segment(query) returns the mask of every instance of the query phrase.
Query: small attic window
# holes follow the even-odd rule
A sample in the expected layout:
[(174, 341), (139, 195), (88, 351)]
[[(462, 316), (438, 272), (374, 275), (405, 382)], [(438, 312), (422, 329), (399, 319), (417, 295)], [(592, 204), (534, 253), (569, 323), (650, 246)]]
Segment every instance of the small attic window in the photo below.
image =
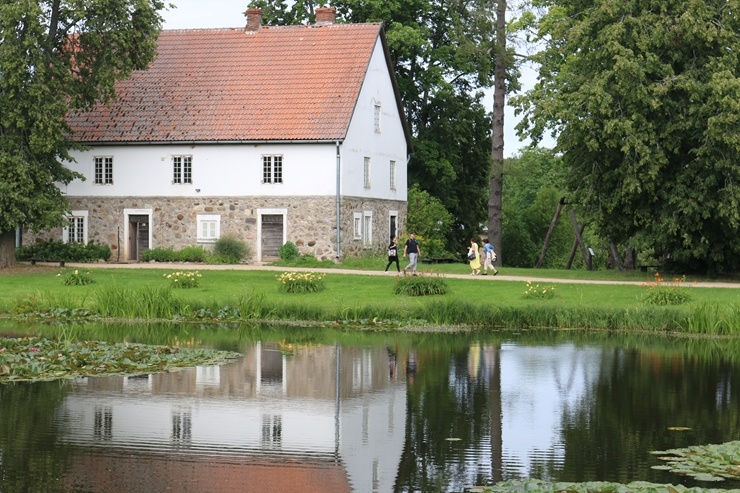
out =
[(376, 102), (374, 106), (374, 129), (375, 133), (380, 133), (381, 131), (381, 104)]

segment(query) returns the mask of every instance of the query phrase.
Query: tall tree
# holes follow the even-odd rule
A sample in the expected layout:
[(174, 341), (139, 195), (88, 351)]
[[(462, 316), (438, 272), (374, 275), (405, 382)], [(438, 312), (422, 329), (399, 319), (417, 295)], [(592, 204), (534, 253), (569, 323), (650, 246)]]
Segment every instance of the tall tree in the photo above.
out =
[(0, 4), (0, 149), (0, 242), (6, 243), (0, 250), (0, 267), (13, 263), (12, 244), (16, 227), (23, 224), (39, 230), (64, 224), (68, 204), (56, 184), (66, 184), (81, 176), (65, 167), (64, 162), (70, 160), (69, 150), (77, 148), (66, 122), (67, 112), (87, 108), (96, 102), (108, 100), (113, 97), (115, 82), (130, 75), (133, 70), (144, 69), (153, 58), (162, 19), (159, 13), (165, 7), (161, 0), (19, 0)]
[(496, 263), (500, 265), (503, 261), (502, 237), (501, 237), (503, 222), (503, 199), (502, 195), (504, 159), (504, 134), (507, 56), (506, 23), (506, 0), (496, 0), (496, 10), (494, 82), (492, 129), (492, 147), (488, 207), (488, 229), (489, 239), (497, 253)]
[(628, 0), (617, 2), (602, 0), (546, 0), (547, 12), (539, 19), (540, 39), (546, 48), (536, 56), (541, 65), (539, 84), (517, 102), (526, 113), (521, 126), (535, 141), (547, 131), (557, 132), (557, 147), (567, 168), (572, 201), (579, 201), (589, 220), (604, 237), (623, 244), (638, 236), (675, 270), (713, 273), (740, 269), (740, 166), (735, 162), (740, 151), (740, 4), (737, 0)]

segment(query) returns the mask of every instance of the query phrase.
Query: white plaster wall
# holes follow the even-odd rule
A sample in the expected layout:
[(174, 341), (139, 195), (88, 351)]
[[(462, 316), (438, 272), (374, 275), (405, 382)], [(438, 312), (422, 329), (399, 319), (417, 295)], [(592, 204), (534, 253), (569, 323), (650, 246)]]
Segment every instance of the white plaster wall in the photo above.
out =
[[(346, 138), (342, 146), (342, 194), (348, 196), (367, 197), (407, 201), (407, 163), (406, 144), (401, 117), (398, 110), (391, 80), (385, 60), (382, 45), (378, 39), (369, 65), (368, 70)], [(364, 160), (366, 156), (371, 158), (371, 186), (368, 190), (364, 188), (363, 172)], [(374, 108), (377, 101), (381, 104), (381, 132), (376, 134), (374, 127)], [(389, 163), (392, 159), (396, 161), (396, 190), (390, 190), (390, 168)]]
[[(336, 148), (334, 143), (324, 144), (272, 144), (266, 145), (244, 144), (222, 144), (101, 146), (85, 152), (73, 152), (76, 163), (68, 163), (68, 167), (86, 176), (86, 181), (76, 180), (60, 189), (69, 196), (187, 196), (247, 196), (251, 195), (296, 196), (336, 195)], [(262, 157), (266, 154), (283, 154), (283, 184), (262, 183)], [(192, 155), (193, 184), (173, 184), (172, 155)], [(95, 156), (113, 156), (113, 185), (94, 185), (94, 160)]]

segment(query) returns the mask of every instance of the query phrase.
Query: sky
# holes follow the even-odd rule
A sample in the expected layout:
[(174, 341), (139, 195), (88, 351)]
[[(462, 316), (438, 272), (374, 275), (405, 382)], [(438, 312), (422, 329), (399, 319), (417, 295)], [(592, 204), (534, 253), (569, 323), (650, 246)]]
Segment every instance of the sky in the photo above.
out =
[[(176, 8), (172, 8), (163, 12), (164, 24), (164, 29), (215, 28), (222, 27), (240, 27), (246, 24), (244, 15), (248, 2), (247, 0), (170, 0), (169, 4), (174, 4)], [(507, 106), (505, 111), (504, 150), (505, 157), (511, 157), (517, 155), (526, 146), (528, 142), (521, 142), (516, 135), (515, 127), (519, 120), (514, 114), (513, 108)], [(522, 70), (522, 86), (523, 90), (531, 88), (536, 80), (536, 73), (529, 67)], [(492, 109), (492, 90), (487, 95), (485, 104), (488, 109)], [(547, 139), (540, 146), (552, 147), (553, 143)]]

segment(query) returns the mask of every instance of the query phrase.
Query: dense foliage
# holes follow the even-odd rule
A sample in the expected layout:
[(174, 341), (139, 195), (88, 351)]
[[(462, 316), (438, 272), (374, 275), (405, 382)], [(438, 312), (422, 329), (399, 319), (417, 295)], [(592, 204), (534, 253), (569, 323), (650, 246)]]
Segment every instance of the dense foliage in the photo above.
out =
[[(452, 215), (445, 208), (441, 201), (415, 184), (410, 187), (408, 194), (408, 214), (406, 228), (408, 232), (416, 232), (424, 257), (431, 258), (455, 258), (456, 255), (447, 249), (447, 237), (454, 221)], [(399, 245), (403, 245), (408, 238), (407, 233), (399, 239)], [(453, 246), (452, 252), (459, 250)]]
[(110, 246), (93, 242), (85, 244), (73, 242), (64, 243), (60, 241), (49, 240), (18, 248), (16, 251), (16, 259), (20, 261), (27, 261), (31, 259), (38, 259), (53, 260), (75, 262), (96, 262), (100, 260), (107, 261), (111, 255)]
[(426, 274), (416, 275), (407, 275), (405, 271), (403, 276), (397, 276), (394, 284), (393, 293), (411, 296), (443, 295), (447, 293), (448, 287), (446, 280), (442, 276)]
[(162, 0), (92, 0), (81, 2), (66, 0), (27, 0), (12, 2), (4, 2), (0, 8), (0, 113), (3, 117), (0, 123), (0, 233), (12, 231), (21, 224), (40, 230), (64, 224), (64, 213), (69, 207), (58, 185), (84, 178), (70, 170), (62, 164), (70, 159), (69, 150), (77, 147), (66, 123), (66, 116), (70, 110), (84, 109), (99, 101), (109, 100), (114, 94), (114, 83), (129, 76), (133, 70), (145, 68), (154, 56), (156, 40), (162, 21), (158, 12), (164, 8)]
[(251, 250), (243, 240), (230, 236), (223, 236), (217, 240), (214, 246), (213, 256), (221, 263), (234, 264), (250, 259), (252, 256)]
[(649, 248), (673, 270), (713, 273), (740, 269), (740, 187), (740, 168), (735, 160), (740, 150), (740, 20), (737, 1), (689, 0), (647, 2), (636, 0), (613, 2), (590, 0), (545, 0), (540, 4), (547, 9), (538, 21), (539, 35), (545, 49), (534, 57), (541, 64), (539, 83), (525, 96), (515, 100), (526, 113), (521, 127), (536, 140), (549, 130), (557, 134), (557, 147), (567, 171), (570, 200), (577, 201), (602, 236), (617, 243)]

